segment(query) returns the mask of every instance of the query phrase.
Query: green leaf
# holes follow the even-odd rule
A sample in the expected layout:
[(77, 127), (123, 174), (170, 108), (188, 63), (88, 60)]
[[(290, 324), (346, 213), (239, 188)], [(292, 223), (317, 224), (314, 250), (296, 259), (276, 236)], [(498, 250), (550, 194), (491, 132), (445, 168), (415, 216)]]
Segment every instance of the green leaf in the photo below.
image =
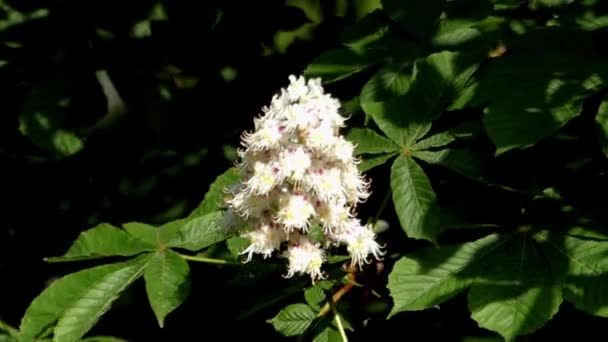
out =
[(358, 164), (358, 168), (360, 172), (365, 172), (377, 166), (379, 166), (385, 164), (389, 159), (393, 158), (396, 154), (397, 153), (393, 153), (391, 154), (386, 154), (378, 156), (375, 156), (371, 158), (364, 159)]
[(54, 330), (54, 341), (59, 342), (68, 342), (77, 341), (96, 324), (99, 318), (110, 308), (111, 304), (119, 295), (122, 291), (138, 278), (140, 277), (149, 259), (149, 254), (133, 260), (130, 265), (124, 267), (110, 274), (86, 288), (81, 294), (63, 313), (59, 319)]
[(363, 56), (345, 48), (340, 48), (338, 49), (330, 50), (322, 53), (310, 63), (304, 71), (304, 75), (309, 78), (321, 77), (324, 83), (334, 82), (345, 78), (349, 76), (362, 71), (374, 63), (374, 62)]
[(424, 139), (419, 141), (411, 147), (411, 151), (423, 150), (433, 148), (442, 147), (451, 143), (457, 139), (452, 133), (448, 131), (449, 132), (444, 132), (436, 134)]
[(342, 338), (337, 330), (331, 327), (327, 327), (319, 333), (314, 337), (313, 342), (343, 342)]
[(595, 118), (596, 134), (600, 143), (600, 145), (603, 151), (605, 156), (608, 157), (608, 99), (604, 99), (599, 105), (597, 114)]
[(148, 224), (137, 222), (129, 222), (122, 225), (125, 230), (130, 235), (134, 238), (148, 245), (158, 246), (162, 243), (159, 232), (158, 228)]
[(166, 316), (182, 304), (188, 295), (190, 288), (190, 270), (187, 262), (178, 254), (169, 250), (164, 250), (156, 253), (152, 256), (144, 272), (147, 295), (160, 327), (164, 327), (164, 320)]
[(578, 309), (596, 316), (608, 317), (608, 294), (604, 286), (608, 280), (608, 241), (600, 241), (552, 233), (544, 238), (537, 236), (544, 251), (549, 257), (552, 269), (562, 276), (564, 284), (564, 297)]
[(355, 150), (355, 154), (374, 153), (381, 153), (394, 152), (399, 150), (399, 146), (394, 143), (390, 140), (382, 136), (370, 129), (352, 128), (347, 135), (347, 139), (354, 143), (356, 147)]
[(424, 42), (429, 40), (434, 32), (439, 21), (439, 17), (444, 9), (446, 3), (442, 0), (412, 1), (386, 0), (382, 0), (383, 7), (390, 17), (393, 20), (410, 34), (414, 36), (419, 40)]
[(215, 243), (225, 240), (228, 236), (227, 230), (221, 223), (223, 216), (223, 212), (214, 212), (201, 216), (189, 220), (179, 228), (177, 237), (167, 242), (168, 245), (172, 247), (183, 248), (192, 251), (198, 251)]
[(138, 254), (142, 252), (154, 250), (154, 245), (145, 243), (132, 237), (125, 231), (106, 223), (102, 223), (86, 231), (82, 232), (64, 256), (68, 258), (91, 257), (120, 256), (130, 256)]
[(390, 30), (389, 20), (387, 20), (386, 16), (381, 10), (377, 10), (367, 15), (353, 25), (348, 26), (339, 34), (339, 39), (342, 44), (352, 49), (358, 47), (367, 45), (374, 42), (387, 35)]
[(419, 100), (407, 94), (382, 102), (370, 102), (362, 103), (362, 107), (366, 114), (372, 117), (374, 121), (385, 135), (401, 147), (410, 147), (418, 139), (428, 133), (431, 127), (431, 120), (419, 119), (424, 110)]
[(296, 336), (304, 333), (316, 317), (315, 313), (311, 307), (305, 304), (298, 303), (296, 304), (291, 304), (283, 309), (273, 318), (270, 321), (276, 330), (285, 336)]
[(465, 149), (445, 149), (438, 151), (412, 151), (412, 157), (422, 160), (431, 164), (439, 165), (453, 170), (466, 177), (479, 181), (491, 181), (485, 173), (486, 173), (480, 158), (472, 151)]
[[(584, 58), (558, 52), (543, 56), (519, 53), (493, 59), (476, 77), (476, 82), (472, 82), (468, 91), (463, 93), (467, 95), (458, 99), (456, 109), (470, 106), (481, 107), (487, 106), (483, 120), (485, 128), (490, 138), (495, 145), (497, 155), (518, 148), (526, 148), (555, 133), (569, 121), (580, 113), (583, 99), (604, 84), (603, 78), (607, 75), (608, 64), (600, 59), (585, 55)], [(514, 89), (513, 84), (519, 85)]]
[(55, 330), (55, 340), (60, 342), (67, 341), (76, 341), (90, 329), (123, 289), (140, 276), (149, 256), (145, 255), (126, 262), (99, 266), (67, 275), (54, 282), (32, 301), (21, 321), (20, 330), (20, 341), (33, 341), (47, 328), (57, 321), (57, 326)]
[(226, 241), (227, 247), (234, 257), (238, 257), (242, 254), (239, 254), (244, 251), (250, 244), (250, 240), (249, 239), (238, 236), (232, 236)]
[(212, 183), (203, 200), (198, 206), (198, 207), (191, 212), (188, 217), (190, 218), (204, 215), (219, 210), (224, 204), (225, 191), (231, 186), (237, 184), (241, 177), (239, 170), (233, 167), (229, 169), (221, 175), (217, 177), (215, 181)]
[(430, 308), (445, 301), (467, 288), (473, 281), (480, 264), (486, 255), (500, 244), (500, 236), (493, 234), (476, 241), (460, 245), (435, 248), (425, 248), (402, 257), (394, 266), (390, 274), (387, 287), (394, 302), (394, 306), (389, 317), (403, 311), (412, 311)]
[(424, 60), (417, 61), (414, 65), (412, 81), (406, 94), (378, 102), (362, 102), (361, 105), (365, 113), (370, 116), (386, 136), (402, 147), (410, 147), (420, 138), (427, 134), (431, 127), (431, 122), (440, 115), (444, 108), (466, 84), (477, 67), (477, 64), (472, 62), (455, 52), (441, 52), (429, 56)]
[(511, 239), (491, 254), (486, 257), (488, 266), (485, 270), (479, 272), (477, 282), (472, 285), (468, 295), (468, 305), (474, 319), (482, 327), (499, 333), (508, 341), (512, 341), (517, 336), (531, 333), (545, 325), (558, 311), (563, 298), (561, 288), (555, 284), (555, 279), (534, 245), (534, 240), (524, 232), (519, 232), (515, 238)]
[(422, 169), (412, 158), (401, 155), (394, 162), (391, 169), (391, 184), (393, 201), (401, 226), (410, 238), (423, 239), (434, 241), (439, 232), (439, 212), (435, 194), (429, 181)]
[(381, 69), (373, 75), (363, 87), (360, 94), (360, 102), (376, 102), (386, 100), (397, 96), (404, 95), (408, 90), (410, 86), (412, 75), (411, 67), (399, 66), (400, 65), (389, 64)]
[(305, 290), (304, 295), (305, 299), (309, 306), (313, 308), (315, 310), (319, 310), (321, 306), (320, 305), (326, 298), (326, 296), (323, 290), (320, 286), (314, 286)]

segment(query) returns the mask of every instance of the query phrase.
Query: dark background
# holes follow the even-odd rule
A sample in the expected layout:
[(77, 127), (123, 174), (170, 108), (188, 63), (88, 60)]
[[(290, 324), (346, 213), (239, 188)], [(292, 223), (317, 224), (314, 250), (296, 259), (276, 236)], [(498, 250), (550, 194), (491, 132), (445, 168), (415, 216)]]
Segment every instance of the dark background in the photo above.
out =
[[(199, 203), (211, 182), (231, 165), (241, 131), (252, 128), (252, 119), (287, 80), (288, 75), (301, 73), (308, 63), (321, 52), (336, 45), (338, 32), (364, 12), (367, 1), (298, 2), (306, 6), (289, 6), (283, 1), (206, 1), (98, 0), (84, 1), (0, 1), (0, 59), (8, 61), (0, 67), (0, 97), (2, 101), (0, 131), (0, 318), (16, 327), (28, 304), (55, 278), (89, 265), (85, 264), (47, 264), (42, 258), (63, 254), (80, 232), (100, 222), (120, 223), (134, 221), (159, 224), (185, 215)], [(249, 286), (233, 284), (234, 268), (192, 263), (192, 294), (182, 306), (168, 316), (164, 329), (159, 328), (147, 301), (142, 280), (127, 290), (90, 334), (114, 335), (133, 341), (177, 341), (261, 339), (282, 340), (265, 320), (272, 317), (283, 305), (301, 300), (300, 293), (252, 316), (238, 320), (238, 313), (248, 310), (262, 288), (277, 292), (289, 283), (275, 273), (266, 283)], [(390, 304), (383, 282), (391, 264), (389, 259), (379, 280), (373, 277), (371, 286), (385, 298), (374, 302), (363, 288), (349, 293), (356, 331), (351, 340), (370, 341), (434, 340), (455, 341), (494, 341), (496, 335), (477, 327), (466, 308), (466, 295), (460, 295), (437, 309), (400, 314), (385, 322)], [(574, 311), (566, 302), (556, 317), (537, 333), (519, 340), (538, 341), (566, 336), (571, 329), (600, 337), (603, 320)], [(85, 145), (76, 153), (67, 153), (52, 140), (53, 129), (25, 135), (19, 127), (33, 110), (57, 123), (57, 127), (76, 133)], [(110, 110), (94, 72), (105, 69), (123, 101), (118, 110)], [(331, 86), (326, 89), (346, 101), (361, 88), (355, 77), (351, 88)], [(375, 194), (362, 210), (362, 215), (380, 203), (382, 196)], [(387, 186), (387, 179), (372, 174), (377, 190)], [(404, 233), (392, 230), (395, 238), (404, 240)], [(287, 39), (289, 32), (299, 33), (301, 38)], [(389, 209), (387, 219), (395, 218)]]

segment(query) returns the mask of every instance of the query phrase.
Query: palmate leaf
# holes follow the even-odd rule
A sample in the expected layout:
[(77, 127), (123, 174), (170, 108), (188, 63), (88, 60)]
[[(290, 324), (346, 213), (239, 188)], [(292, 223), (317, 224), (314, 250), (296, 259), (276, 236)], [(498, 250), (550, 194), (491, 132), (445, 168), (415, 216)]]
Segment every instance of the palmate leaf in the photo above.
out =
[(364, 154), (368, 153), (372, 154), (377, 153), (387, 153), (394, 152), (399, 150), (399, 146), (392, 141), (380, 135), (372, 130), (364, 128), (352, 128), (347, 135), (347, 139), (356, 145), (355, 152), (357, 154)]
[(167, 315), (181, 305), (189, 294), (190, 286), (190, 270), (186, 261), (178, 254), (170, 250), (164, 250), (156, 253), (151, 257), (144, 272), (144, 276), (148, 298), (161, 328), (164, 326), (164, 320)]
[(143, 255), (130, 261), (94, 267), (70, 274), (54, 282), (32, 301), (23, 318), (20, 327), (20, 341), (33, 341), (47, 328), (57, 322), (54, 332), (56, 342), (78, 341), (109, 308), (111, 304), (124, 289), (141, 275), (145, 266), (149, 259), (149, 255)]
[(417, 251), (402, 257), (395, 265), (389, 276), (388, 288), (394, 304), (389, 317), (403, 311), (409, 311), (427, 309), (452, 297), (468, 287), (475, 278), (476, 273), (487, 254), (498, 246), (502, 241), (499, 235), (493, 234), (479, 240), (461, 245), (436, 248), (428, 248)]
[(371, 60), (362, 54), (358, 54), (347, 48), (336, 48), (322, 53), (310, 63), (304, 71), (304, 75), (309, 78), (321, 77), (325, 83), (337, 81), (345, 78), (351, 75), (362, 71), (374, 63), (375, 61)]
[(438, 206), (436, 200), (436, 196), (430, 182), (421, 168), (411, 157), (400, 155), (393, 163), (391, 170), (391, 186), (394, 205), (402, 227), (409, 237), (417, 239), (425, 239), (430, 241), (434, 241), (439, 232), (439, 225)]
[(549, 258), (552, 267), (560, 276), (563, 283), (564, 298), (573, 304), (578, 309), (597, 316), (608, 317), (608, 294), (605, 288), (608, 277), (608, 241), (592, 239), (579, 236), (573, 236), (561, 234), (543, 232), (536, 235), (536, 239), (541, 243), (542, 249)]
[(508, 342), (520, 335), (528, 334), (544, 326), (558, 311), (563, 298), (561, 288), (556, 282), (554, 276), (539, 253), (534, 241), (526, 232), (520, 232), (486, 257), (487, 267), (478, 273), (476, 282), (472, 285), (468, 295), (468, 305), (473, 318), (481, 327), (500, 333)]

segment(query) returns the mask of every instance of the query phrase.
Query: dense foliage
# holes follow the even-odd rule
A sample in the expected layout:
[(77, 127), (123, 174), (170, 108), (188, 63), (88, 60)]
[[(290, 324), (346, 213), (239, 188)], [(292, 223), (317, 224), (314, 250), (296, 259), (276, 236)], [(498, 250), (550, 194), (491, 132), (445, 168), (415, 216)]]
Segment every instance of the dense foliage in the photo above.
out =
[[(1, 142), (3, 209), (0, 230), (0, 271), (3, 277), (0, 305), (0, 341), (97, 341), (182, 340), (217, 335), (229, 340), (256, 337), (274, 340), (350, 341), (439, 339), (460, 341), (545, 340), (571, 330), (599, 333), (608, 313), (608, 217), (604, 198), (608, 183), (608, 2), (596, 0), (517, 0), (336, 1), (304, 0), (239, 2), (138, 0), (129, 2), (29, 1), (0, 1), (0, 83), (4, 93)], [(345, 121), (343, 146), (354, 146), (358, 170), (371, 180), (371, 195), (361, 189), (357, 217), (377, 240), (352, 240), (339, 234), (339, 222), (308, 226), (312, 205), (303, 219), (279, 218), (287, 232), (306, 229), (306, 243), (339, 242), (322, 252), (317, 245), (313, 269), (275, 252), (289, 239), (291, 251), (305, 244), (283, 236), (269, 247), (254, 245), (253, 234), (226, 229), (226, 216), (232, 212), (225, 191), (249, 178), (232, 165), (243, 157), (241, 140), (263, 151), (270, 143), (240, 134), (254, 129), (254, 119), (288, 81), (289, 74), (320, 79), (326, 92), (340, 101)], [(337, 166), (344, 154), (318, 152), (306, 139), (312, 126), (289, 132), (289, 151), (305, 151), (304, 173), (316, 159)], [(280, 179), (300, 202), (322, 193), (311, 183), (308, 196), (298, 191), (305, 177), (292, 170)], [(243, 189), (264, 195), (272, 191), (256, 183)], [(341, 139), (332, 123), (330, 139)]]

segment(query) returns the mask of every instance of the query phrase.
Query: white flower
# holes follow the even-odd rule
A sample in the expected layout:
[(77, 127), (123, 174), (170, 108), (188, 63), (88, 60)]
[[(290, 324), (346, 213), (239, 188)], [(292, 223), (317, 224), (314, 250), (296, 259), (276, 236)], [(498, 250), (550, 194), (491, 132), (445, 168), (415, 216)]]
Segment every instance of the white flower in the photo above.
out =
[(335, 230), (345, 225), (348, 221), (353, 215), (350, 213), (349, 209), (345, 204), (341, 202), (333, 201), (325, 202), (319, 201), (318, 204), (317, 212), (319, 216), (319, 219), (323, 226), (326, 232), (330, 233)]
[(246, 182), (247, 186), (246, 192), (247, 191), (255, 195), (264, 195), (268, 193), (281, 181), (279, 178), (279, 168), (271, 163), (265, 163), (260, 161), (256, 161), (253, 165), (253, 174), (250, 179)]
[(247, 262), (251, 260), (254, 253), (263, 254), (264, 259), (269, 258), (274, 251), (279, 249), (282, 242), (286, 240), (286, 235), (284, 231), (278, 227), (273, 227), (271, 224), (265, 223), (259, 225), (256, 229), (243, 234), (240, 236), (249, 239), (250, 243), (248, 247), (239, 254), (247, 254)]
[[(243, 177), (242, 182), (229, 191), (225, 221), (226, 225), (237, 229), (240, 236), (247, 238), (251, 244), (242, 252), (250, 262), (254, 254), (260, 254), (265, 258), (271, 257), (274, 251), (282, 251), (288, 260), (288, 278), (298, 274), (309, 274), (313, 281), (324, 277), (321, 268), (326, 259), (326, 249), (345, 243), (354, 264), (361, 266), (370, 261), (371, 256), (379, 258), (384, 254), (375, 240), (375, 235), (369, 227), (361, 225), (356, 218), (355, 206), (369, 197), (369, 183), (359, 172), (354, 154), (355, 146), (339, 134), (347, 118), (339, 114), (340, 102), (324, 91), (320, 79), (307, 80), (302, 77), (290, 76), (288, 86), (273, 96), (270, 104), (262, 109), (263, 115), (254, 119), (254, 132), (242, 134), (242, 149), (237, 150), (239, 158), (237, 164)], [(315, 238), (315, 243), (307, 235), (312, 225), (322, 225), (324, 236)], [(282, 250), (282, 243), (288, 241), (287, 248)]]
[(375, 241), (375, 234), (372, 230), (371, 226), (367, 225), (361, 225), (358, 219), (352, 219), (347, 225), (343, 231), (337, 235), (337, 239), (347, 245), (347, 250), (351, 256), (352, 262), (360, 267), (365, 263), (370, 263), (369, 256), (373, 255), (376, 259), (380, 259), (384, 253), (381, 249), (380, 245)]
[(314, 208), (304, 195), (288, 194), (282, 196), (279, 201), (279, 210), (277, 214), (277, 222), (283, 225), (288, 233), (295, 229), (307, 230), (309, 225), (309, 219), (315, 212)]
[(318, 126), (310, 129), (306, 131), (303, 135), (305, 142), (306, 146), (316, 151), (326, 152), (335, 144), (336, 140), (335, 132), (335, 128), (328, 124), (321, 124)]
[(346, 196), (349, 203), (356, 203), (365, 201), (370, 195), (369, 188), (370, 183), (366, 181), (364, 177), (360, 175), (356, 165), (351, 164), (344, 167), (342, 171), (342, 183), (344, 187)]
[(255, 132), (251, 133), (246, 132), (242, 135), (243, 145), (254, 150), (264, 150), (276, 148), (283, 137), (283, 129), (277, 121), (273, 120), (258, 120), (255, 125), (260, 127)]
[(257, 219), (261, 217), (263, 213), (269, 209), (269, 199), (264, 196), (259, 196), (251, 195), (245, 192), (241, 192), (236, 195), (227, 201), (231, 209), (245, 220), (253, 219)]
[(299, 237), (295, 242), (291, 243), (285, 251), (284, 255), (288, 260), (288, 269), (286, 277), (289, 278), (296, 274), (309, 274), (314, 283), (315, 280), (325, 278), (321, 269), (321, 267), (325, 261), (325, 252), (321, 247), (319, 243), (315, 243), (304, 237)]
[(317, 168), (307, 174), (305, 184), (306, 182), (307, 187), (314, 190), (318, 198), (327, 202), (334, 200), (339, 201), (343, 198), (344, 190), (342, 184), (341, 171), (335, 167), (330, 168)]
[(354, 153), (355, 146), (353, 144), (342, 137), (338, 137), (335, 142), (332, 146), (331, 153), (334, 158), (340, 161), (344, 164), (348, 165), (355, 164)]
[(294, 149), (290, 150), (283, 151), (280, 156), (279, 166), (285, 176), (296, 182), (303, 180), (304, 176), (311, 165), (311, 157), (301, 146)]

